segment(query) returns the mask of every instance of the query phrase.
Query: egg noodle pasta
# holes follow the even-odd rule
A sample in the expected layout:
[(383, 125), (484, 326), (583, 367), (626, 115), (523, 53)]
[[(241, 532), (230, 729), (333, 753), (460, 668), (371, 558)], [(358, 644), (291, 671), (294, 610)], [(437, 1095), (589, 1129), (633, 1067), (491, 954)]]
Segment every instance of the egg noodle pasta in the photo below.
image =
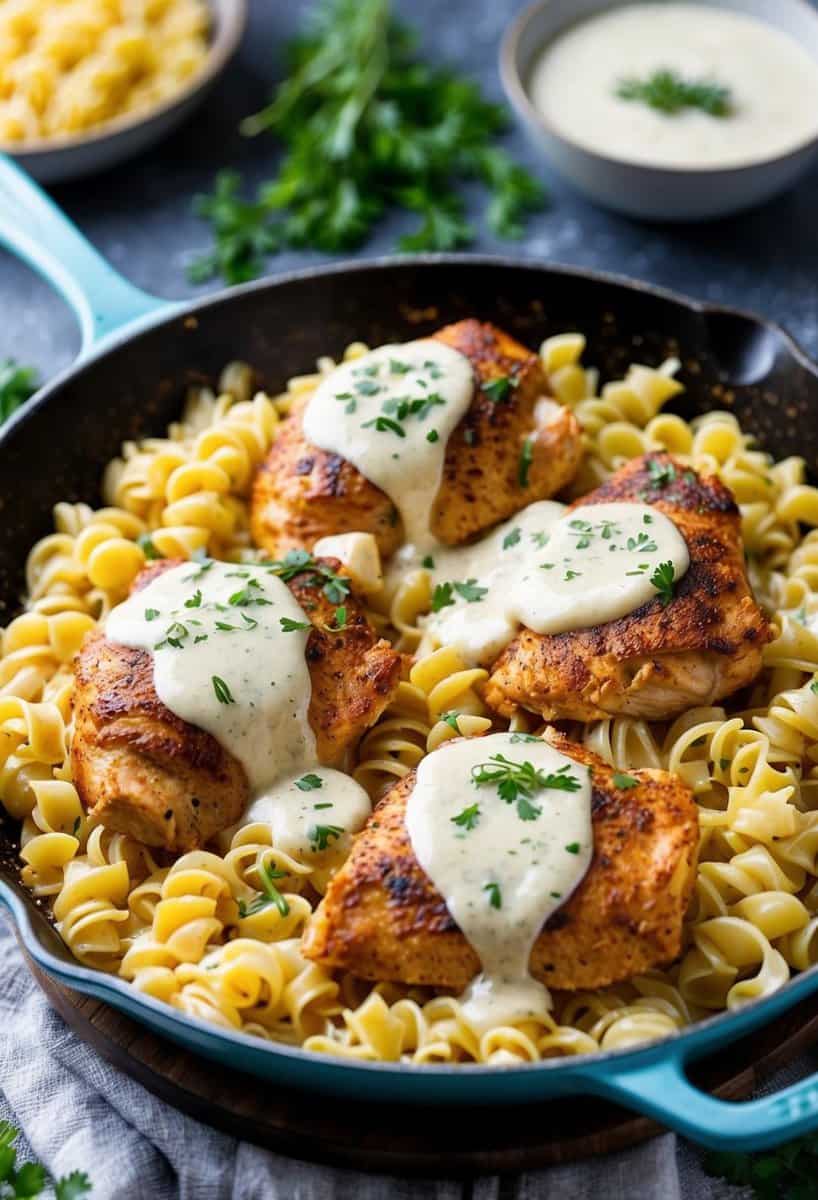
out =
[(148, 111), (173, 98), (203, 68), (208, 52), (209, 14), (205, 0), (5, 0), (0, 7), (0, 145), (17, 147), (61, 136), (80, 136), (116, 118)]
[[(622, 379), (601, 384), (597, 372), (583, 365), (584, 337), (572, 332), (547, 339), (540, 351), (556, 397), (573, 409), (582, 426), (585, 458), (571, 495), (583, 495), (636, 455), (665, 449), (694, 468), (715, 474), (731, 489), (740, 508), (750, 578), (774, 625), (775, 638), (764, 650), (764, 670), (750, 690), (723, 706), (693, 709), (669, 723), (621, 716), (567, 728), (570, 735), (619, 770), (650, 768), (672, 771), (692, 788), (699, 810), (699, 865), (679, 962), (601, 990), (554, 994), (552, 1012), (478, 1034), (455, 998), (427, 988), (364, 980), (308, 962), (300, 953), (300, 937), (332, 873), (276, 847), (268, 824), (255, 823), (221, 834), (211, 846), (175, 858), (88, 821), (70, 773), (72, 661), (84, 638), (127, 594), (139, 571), (154, 558), (206, 554), (237, 563), (262, 557), (250, 540), (248, 502), (253, 474), (267, 453), (293, 398), (311, 392), (335, 364), (322, 358), (315, 373), (293, 378), (282, 396), (264, 394), (247, 364), (229, 363), (215, 388), (194, 387), (166, 436), (129, 442), (103, 472), (103, 508), (61, 502), (54, 509), (54, 531), (34, 545), (26, 561), (26, 608), (3, 629), (0, 645), (0, 796), (10, 817), (21, 823), (21, 881), (51, 906), (58, 931), (79, 961), (128, 980), (135, 988), (190, 1015), (230, 1029), (352, 1060), (505, 1064), (619, 1048), (667, 1036), (704, 1015), (769, 994), (818, 958), (818, 490), (806, 484), (804, 463), (795, 457), (776, 463), (756, 448), (731, 413), (716, 411), (687, 422), (663, 409), (680, 390), (674, 358), (654, 368), (634, 363)], [(487, 671), (469, 667), (453, 647), (430, 644), (418, 620), (431, 606), (431, 573), (417, 567), (371, 600), (371, 619), (404, 653), (402, 681), (387, 710), (362, 739), (348, 769), (375, 802), (445, 740), (508, 728), (481, 699)], [(276, 902), (258, 903), (269, 878), (276, 879)], [(511, 728), (533, 733), (535, 718), (521, 715)], [(355, 342), (344, 355), (356, 359), (368, 348)]]

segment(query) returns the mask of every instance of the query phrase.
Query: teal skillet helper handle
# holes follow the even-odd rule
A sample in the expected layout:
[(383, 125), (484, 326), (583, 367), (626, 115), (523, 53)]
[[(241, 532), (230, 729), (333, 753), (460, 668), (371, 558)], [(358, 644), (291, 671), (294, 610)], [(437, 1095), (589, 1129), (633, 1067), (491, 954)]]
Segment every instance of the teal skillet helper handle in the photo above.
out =
[(63, 296), (76, 315), (81, 331), (80, 357), (84, 357), (100, 340), (142, 318), (162, 313), (168, 315), (181, 305), (148, 294), (133, 286), (112, 268), (46, 194), (8, 157), (0, 154), (0, 242), (42, 274)]
[(654, 1061), (637, 1068), (617, 1067), (595, 1074), (589, 1090), (642, 1112), (696, 1142), (716, 1150), (749, 1151), (766, 1149), (814, 1130), (818, 1124), (818, 1075), (813, 1075), (774, 1094), (748, 1101), (725, 1101), (704, 1092), (689, 1080), (681, 1052), (666, 1044)]

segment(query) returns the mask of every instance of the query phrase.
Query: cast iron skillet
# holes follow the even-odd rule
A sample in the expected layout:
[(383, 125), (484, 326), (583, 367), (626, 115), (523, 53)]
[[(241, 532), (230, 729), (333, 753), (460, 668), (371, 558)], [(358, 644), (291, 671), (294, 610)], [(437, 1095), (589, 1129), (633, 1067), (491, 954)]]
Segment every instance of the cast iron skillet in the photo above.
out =
[[(112, 270), (18, 169), (0, 159), (0, 238), (44, 272), (74, 306), (82, 326), (83, 346), (78, 363), (39, 392), (0, 432), (0, 620), (6, 621), (20, 605), (25, 555), (34, 542), (51, 530), (51, 508), (60, 499), (98, 503), (101, 469), (127, 438), (159, 433), (177, 416), (185, 384), (215, 377), (225, 362), (239, 357), (255, 365), (274, 392), (292, 375), (309, 370), (319, 354), (337, 354), (353, 339), (372, 343), (416, 337), (468, 314), (497, 323), (533, 347), (546, 335), (578, 327), (588, 338), (587, 358), (610, 378), (635, 359), (655, 364), (669, 354), (679, 354), (687, 392), (678, 409), (684, 416), (728, 406), (774, 455), (804, 454), (814, 470), (818, 461), (818, 371), (782, 329), (745, 314), (692, 303), (675, 295), (615, 278), (503, 259), (436, 256), (335, 266), (253, 284), (186, 306), (160, 301), (136, 290)], [(152, 1029), (224, 1065), (312, 1091), (420, 1104), (514, 1104), (567, 1093), (597, 1093), (646, 1113), (700, 1141), (719, 1147), (761, 1148), (818, 1125), (818, 1076), (776, 1095), (740, 1105), (714, 1100), (687, 1080), (684, 1064), (752, 1030), (818, 989), (818, 967), (805, 972), (776, 994), (734, 1013), (715, 1016), (670, 1039), (644, 1048), (500, 1069), (339, 1062), (213, 1027), (139, 994), (125, 982), (82, 967), (72, 959), (39, 906), (18, 883), (16, 827), (0, 818), (0, 902), (10, 911), (23, 947), (42, 968), (70, 987), (103, 999)]]

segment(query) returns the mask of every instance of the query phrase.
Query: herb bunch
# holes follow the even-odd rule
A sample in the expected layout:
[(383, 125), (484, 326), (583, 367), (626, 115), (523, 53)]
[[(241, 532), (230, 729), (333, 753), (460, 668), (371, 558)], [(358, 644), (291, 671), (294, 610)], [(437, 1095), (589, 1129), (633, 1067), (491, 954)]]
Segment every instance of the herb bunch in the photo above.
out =
[(709, 1175), (722, 1178), (734, 1186), (751, 1189), (750, 1194), (758, 1200), (818, 1200), (818, 1135), (811, 1134), (773, 1149), (755, 1153), (711, 1152), (705, 1156), (704, 1167)]
[(260, 274), (266, 255), (284, 247), (310, 247), (329, 253), (348, 250), (364, 242), (387, 210), (396, 207), (418, 214), (418, 226), (398, 243), (403, 251), (450, 250), (472, 243), (474, 236), (457, 186), (465, 179), (479, 179), (490, 191), (485, 221), (499, 237), (519, 238), (526, 215), (544, 206), (543, 188), (494, 141), (508, 124), (504, 107), (487, 101), (476, 83), (418, 59), (413, 34), (391, 16), (390, 0), (318, 0), (304, 33), (288, 47), (289, 72), (268, 106), (241, 124), (247, 136), (269, 131), (287, 147), (276, 177), (261, 185), (254, 201), (242, 199), (240, 176), (226, 171), (217, 177), (213, 194), (197, 198), (196, 211), (213, 226), (215, 247), (191, 266), (191, 278), (197, 282), (220, 274), (229, 283), (239, 283)]
[[(47, 1172), (42, 1165), (32, 1162), (17, 1166), (17, 1152), (13, 1144), (19, 1135), (19, 1131), (3, 1120), (0, 1124), (0, 1199), (5, 1200), (37, 1200), (42, 1194), (49, 1182)], [(81, 1200), (91, 1192), (91, 1184), (86, 1173), (73, 1172), (54, 1183), (55, 1200)]]

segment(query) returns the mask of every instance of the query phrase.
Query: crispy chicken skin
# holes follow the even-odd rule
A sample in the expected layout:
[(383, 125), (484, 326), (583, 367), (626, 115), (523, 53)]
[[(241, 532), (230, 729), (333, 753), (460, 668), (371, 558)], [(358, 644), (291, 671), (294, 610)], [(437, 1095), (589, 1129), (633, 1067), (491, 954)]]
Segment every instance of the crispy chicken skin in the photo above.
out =
[[(484, 696), (492, 708), (508, 717), (521, 708), (540, 714), (545, 720), (566, 719), (589, 721), (620, 714), (657, 720), (673, 716), (692, 706), (710, 705), (753, 681), (761, 667), (762, 649), (773, 634), (754, 598), (746, 575), (738, 509), (729, 490), (716, 477), (700, 477), (662, 453), (633, 460), (576, 505), (621, 501), (647, 502), (671, 518), (688, 544), (690, 567), (675, 588), (673, 601), (665, 607), (658, 597), (631, 614), (603, 625), (556, 635), (542, 635), (523, 629), (494, 663)], [(675, 479), (665, 487), (652, 483), (648, 463), (675, 467)]]
[[(475, 392), (471, 407), (448, 441), (441, 485), (432, 514), (432, 531), (436, 539), (450, 545), (459, 544), (509, 516), (531, 502), (552, 496), (573, 478), (581, 457), (580, 429), (571, 411), (553, 403), (537, 414), (537, 402), (550, 394), (548, 382), (540, 358), (496, 327), (470, 318), (444, 328), (432, 336), (469, 357), (475, 372)], [(404, 540), (402, 524), (390, 499), (345, 459), (312, 446), (305, 439), (301, 425), (306, 399), (295, 403), (257, 475), (252, 496), (251, 525), (254, 542), (276, 556), (293, 547), (311, 548), (320, 537), (351, 531), (372, 532), (384, 557), (392, 554)], [(511, 377), (518, 382), (508, 398), (497, 404), (480, 387), (499, 377)], [(526, 437), (533, 436), (532, 459), (525, 488), (519, 482), (520, 453)]]
[[(552, 988), (570, 990), (601, 987), (673, 960), (680, 953), (682, 922), (694, 883), (699, 821), (691, 791), (680, 779), (662, 771), (649, 769), (632, 772), (639, 785), (625, 790), (614, 787), (612, 767), (552, 728), (543, 736), (557, 749), (591, 768), (594, 855), (587, 875), (568, 901), (552, 915), (534, 945), (529, 966), (534, 976)], [(442, 898), (416, 861), (403, 817), (414, 782), (413, 771), (391, 789), (355, 841), (350, 857), (333, 880), (303, 937), (303, 953), (327, 966), (348, 970), (361, 977), (462, 990), (479, 969), (478, 958), (453, 921)]]
[[(93, 820), (145, 843), (175, 852), (197, 848), (239, 819), (250, 797), (243, 766), (210, 734), (181, 720), (163, 705), (154, 690), (152, 655), (110, 642), (100, 630), (89, 634), (76, 660), (74, 699), (75, 729), (71, 753), (74, 782)], [(332, 635), (319, 626), (332, 622), (335, 608), (312, 581), (308, 569), (288, 583), (291, 589), (314, 623), (305, 651), (313, 687), (308, 715), (316, 740), (319, 759), (324, 764), (340, 765), (346, 751), (383, 711), (398, 686), (402, 658), (386, 642), (377, 638), (353, 596), (346, 599), (348, 630)], [(142, 571), (133, 588), (138, 590), (180, 560), (166, 560)]]

